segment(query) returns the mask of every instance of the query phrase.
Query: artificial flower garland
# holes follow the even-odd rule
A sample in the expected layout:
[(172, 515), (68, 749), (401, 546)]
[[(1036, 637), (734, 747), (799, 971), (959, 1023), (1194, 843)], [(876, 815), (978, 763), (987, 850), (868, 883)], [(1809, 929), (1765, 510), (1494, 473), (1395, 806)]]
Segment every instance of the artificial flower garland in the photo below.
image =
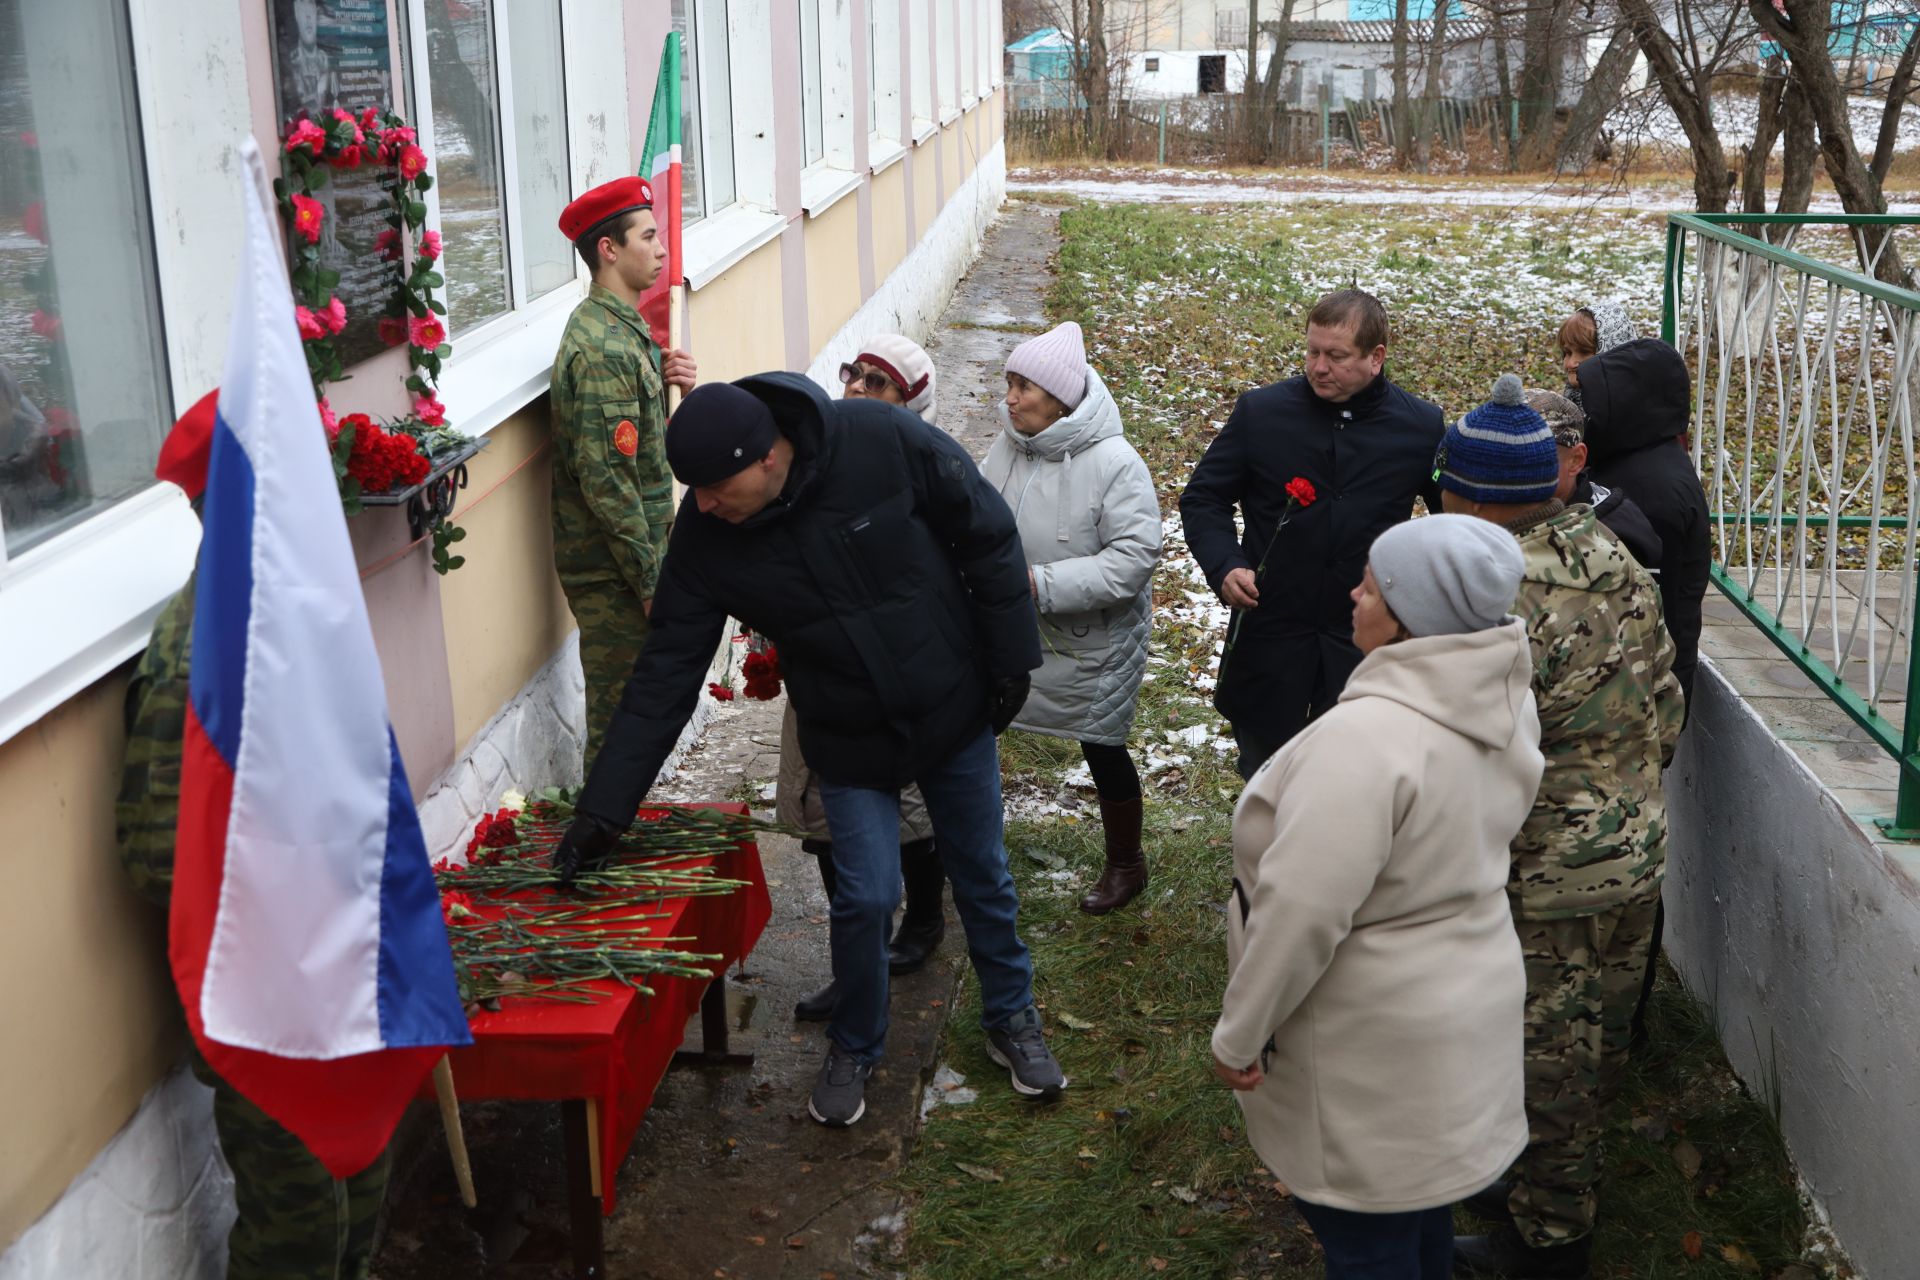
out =
[[(362, 510), (361, 496), (418, 484), (431, 472), (433, 454), (463, 445), (467, 437), (449, 427), (436, 390), (443, 363), (450, 355), (444, 305), (433, 293), (446, 283), (436, 266), (443, 249), (440, 233), (425, 229), (426, 205), (421, 197), (433, 186), (428, 157), (401, 116), (369, 106), (357, 115), (336, 107), (323, 122), (302, 115), (286, 125), (283, 174), (273, 185), (292, 248), (291, 282), (297, 299), (296, 317), (343, 504), (349, 516)], [(327, 209), (312, 193), (327, 185), (332, 171), (355, 170), (371, 162), (383, 168), (382, 185), (393, 205), (375, 245), (384, 261), (402, 262), (405, 238), (414, 232), (412, 266), (402, 273), (376, 326), (381, 341), (390, 347), (407, 346), (411, 413), (380, 423), (363, 413), (337, 417), (326, 399), (327, 385), (345, 375), (336, 340), (349, 320), (344, 305), (334, 292), (341, 274), (322, 265), (320, 244)], [(433, 567), (443, 575), (465, 562), (448, 548), (465, 538), (465, 531), (443, 519), (434, 526)]]

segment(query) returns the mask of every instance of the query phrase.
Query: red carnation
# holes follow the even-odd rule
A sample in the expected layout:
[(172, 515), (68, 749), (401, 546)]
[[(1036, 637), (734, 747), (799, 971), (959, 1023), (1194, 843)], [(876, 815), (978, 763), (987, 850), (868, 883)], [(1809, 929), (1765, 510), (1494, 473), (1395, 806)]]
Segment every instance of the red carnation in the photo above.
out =
[(717, 683), (709, 682), (708, 691), (716, 700), (725, 702), (734, 700), (734, 691)]
[(1303, 507), (1309, 506), (1315, 502), (1317, 496), (1313, 485), (1306, 478), (1297, 476), (1284, 486), (1291, 502)]
[(466, 919), (477, 918), (477, 912), (473, 910), (471, 899), (466, 893), (458, 891), (450, 891), (440, 895), (444, 922), (451, 926), (457, 919)]
[(643, 823), (660, 822), (669, 816), (669, 810), (662, 808), (640, 808), (636, 814), (635, 821)]

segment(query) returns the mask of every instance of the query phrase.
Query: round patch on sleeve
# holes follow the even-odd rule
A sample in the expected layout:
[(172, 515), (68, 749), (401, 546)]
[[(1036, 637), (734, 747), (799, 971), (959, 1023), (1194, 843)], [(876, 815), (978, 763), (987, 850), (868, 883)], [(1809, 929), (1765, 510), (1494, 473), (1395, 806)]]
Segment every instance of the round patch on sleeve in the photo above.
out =
[(615, 428), (613, 440), (616, 449), (625, 456), (632, 457), (636, 455), (638, 447), (638, 433), (633, 421), (622, 419)]

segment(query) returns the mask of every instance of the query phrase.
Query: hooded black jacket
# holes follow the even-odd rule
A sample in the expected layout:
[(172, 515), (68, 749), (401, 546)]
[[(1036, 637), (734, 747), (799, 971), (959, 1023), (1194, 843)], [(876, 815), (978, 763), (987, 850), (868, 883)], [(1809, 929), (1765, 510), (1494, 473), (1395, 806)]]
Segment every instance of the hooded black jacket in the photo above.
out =
[(1661, 559), (1662, 543), (1644, 512), (1621, 488), (1610, 489), (1595, 484), (1589, 471), (1582, 471), (1568, 500), (1569, 504), (1584, 504), (1592, 506), (1602, 525), (1624, 545), (1634, 559), (1658, 578), (1657, 567)]
[(1691, 401), (1690, 380), (1683, 356), (1666, 342), (1649, 338), (1630, 341), (1584, 361), (1577, 370), (1591, 475), (1600, 485), (1625, 490), (1645, 513), (1661, 543), (1659, 563), (1644, 566), (1656, 572), (1665, 621), (1677, 651), (1673, 671), (1690, 697), (1702, 622), (1702, 601), (1709, 582), (1710, 552), (1709, 513), (1697, 470), (1677, 439), (1688, 429)]
[(691, 491), (681, 503), (669, 540), (648, 634), (578, 804), (580, 810), (622, 827), (629, 823), (695, 708), (729, 615), (774, 642), (806, 759), (819, 776), (846, 785), (892, 788), (911, 782), (988, 726), (992, 682), (1024, 674), (1041, 664), (1040, 640), (1020, 540), (1011, 512), (957, 442), (908, 411), (873, 399), (833, 400), (801, 374), (767, 373), (734, 384), (765, 401), (795, 452), (788, 481), (776, 501), (738, 526), (700, 511)]
[[(1316, 502), (1293, 513), (1274, 545), (1260, 588), (1259, 607), (1246, 613), (1214, 694), (1215, 707), (1239, 730), (1276, 747), (1305, 725), (1310, 710), (1331, 705), (1362, 656), (1351, 640), (1352, 590), (1361, 582), (1372, 541), (1386, 529), (1409, 518), (1415, 495), (1424, 495), (1432, 511), (1440, 510), (1433, 458), (1446, 429), (1441, 410), (1394, 385), (1384, 374), (1339, 405), (1321, 399), (1300, 376), (1244, 393), (1191, 476), (1180, 500), (1185, 540), (1217, 595), (1228, 571), (1257, 568), (1286, 504), (1285, 485), (1298, 476), (1314, 485)], [(1235, 530), (1235, 506), (1243, 514), (1244, 532)]]

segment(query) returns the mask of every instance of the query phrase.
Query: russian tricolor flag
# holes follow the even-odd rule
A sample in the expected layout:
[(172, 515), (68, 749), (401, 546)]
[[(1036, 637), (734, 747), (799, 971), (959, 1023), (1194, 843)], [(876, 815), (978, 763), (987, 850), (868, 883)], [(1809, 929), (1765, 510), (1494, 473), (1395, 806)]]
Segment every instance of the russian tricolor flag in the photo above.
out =
[(424, 841), (388, 717), (383, 679), (301, 345), (259, 151), (249, 139), (242, 148), (247, 184), (246, 232), (205, 490), (170, 936), (172, 966), (194, 1038), (213, 1069), (302, 1141), (338, 1178), (360, 1171), (380, 1155), (407, 1103), (446, 1046), (471, 1043)]

